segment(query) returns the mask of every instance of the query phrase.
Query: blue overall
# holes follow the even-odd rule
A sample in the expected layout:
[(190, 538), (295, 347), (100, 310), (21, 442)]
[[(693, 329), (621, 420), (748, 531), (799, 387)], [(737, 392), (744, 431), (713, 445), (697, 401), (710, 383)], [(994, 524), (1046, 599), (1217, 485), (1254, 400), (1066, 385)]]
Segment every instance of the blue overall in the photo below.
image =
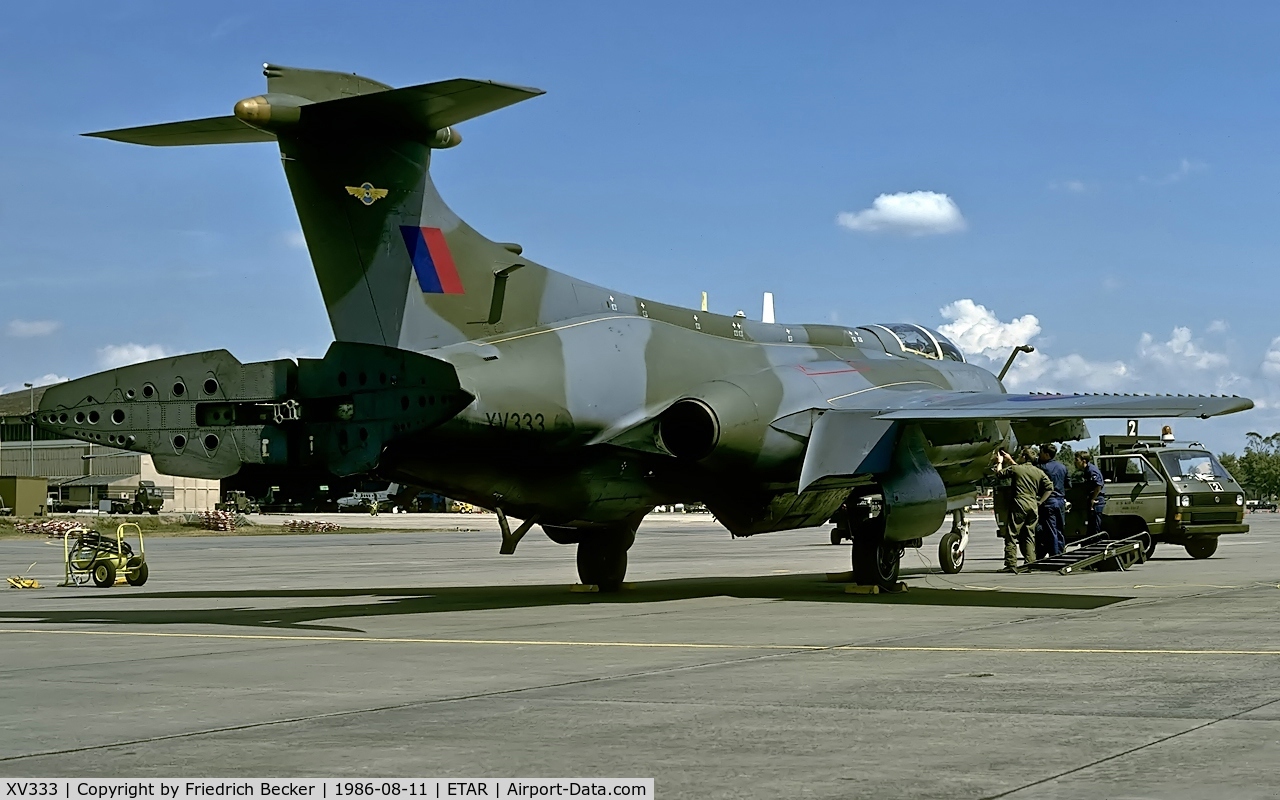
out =
[(1060, 554), (1065, 548), (1065, 511), (1066, 493), (1069, 482), (1067, 467), (1057, 460), (1050, 460), (1039, 465), (1049, 478), (1054, 488), (1052, 495), (1040, 506), (1040, 546), (1044, 554), (1050, 556)]
[(1096, 500), (1090, 508), (1085, 509), (1086, 531), (1087, 536), (1099, 533), (1102, 529), (1102, 516), (1106, 504), (1105, 489), (1105, 484), (1102, 474), (1096, 465), (1089, 463), (1081, 474), (1083, 484), (1088, 488), (1088, 493), (1091, 494), (1094, 487), (1098, 487), (1100, 490)]

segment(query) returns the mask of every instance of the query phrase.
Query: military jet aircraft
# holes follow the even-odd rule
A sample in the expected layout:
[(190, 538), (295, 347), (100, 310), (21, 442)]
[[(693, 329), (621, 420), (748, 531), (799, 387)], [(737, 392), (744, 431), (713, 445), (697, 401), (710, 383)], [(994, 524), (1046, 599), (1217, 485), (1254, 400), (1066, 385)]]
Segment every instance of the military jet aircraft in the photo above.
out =
[[(540, 90), (480, 80), (451, 80), (396, 89), (357, 75), (264, 65), (267, 93), (236, 102), (233, 115), (93, 133), (89, 136), (152, 146), (276, 142), (336, 339), (324, 358), (242, 363), (224, 350), (168, 358), (99, 373), (48, 389), (36, 415), (39, 426), (66, 436), (151, 454), (158, 469), (169, 474), (222, 479), (247, 466), (373, 474), (497, 510), (507, 554), (536, 523), (556, 543), (576, 545), (579, 578), (606, 591), (621, 587), (638, 523), (657, 504), (702, 502), (735, 537), (819, 525), (834, 518), (852, 544), (854, 578), (864, 583), (893, 584), (903, 549), (938, 531), (948, 514), (970, 505), (996, 446), (1083, 438), (1085, 418), (1209, 416), (1245, 410), (1253, 403), (1240, 397), (1012, 394), (938, 332), (914, 324), (787, 325), (716, 314), (635, 297), (551, 270), (524, 256), (521, 245), (488, 240), (460, 219), (441, 201), (428, 171), (433, 152), (460, 144), (456, 124), (544, 93)], [(959, 515), (941, 550), (963, 560), (964, 527)], [(513, 531), (507, 514), (524, 521)]]

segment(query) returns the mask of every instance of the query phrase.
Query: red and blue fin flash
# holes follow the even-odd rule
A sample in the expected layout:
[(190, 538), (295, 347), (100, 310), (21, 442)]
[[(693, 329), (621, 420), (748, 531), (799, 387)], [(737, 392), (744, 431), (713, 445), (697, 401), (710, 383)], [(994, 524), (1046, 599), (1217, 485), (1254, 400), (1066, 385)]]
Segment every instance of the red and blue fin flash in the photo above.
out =
[(451, 253), (442, 231), (438, 228), (406, 226), (399, 226), (421, 289), (425, 293), (464, 294), (464, 289)]

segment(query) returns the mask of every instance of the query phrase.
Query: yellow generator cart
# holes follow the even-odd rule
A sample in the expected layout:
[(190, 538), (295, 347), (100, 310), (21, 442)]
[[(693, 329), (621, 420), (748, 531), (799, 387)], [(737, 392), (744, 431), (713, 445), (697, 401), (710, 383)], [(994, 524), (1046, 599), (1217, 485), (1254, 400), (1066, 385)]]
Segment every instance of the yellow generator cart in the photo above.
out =
[[(109, 587), (115, 585), (118, 578), (122, 578), (131, 586), (142, 586), (147, 580), (149, 572), (145, 557), (142, 532), (136, 523), (124, 523), (119, 525), (114, 537), (82, 528), (68, 531), (64, 538), (65, 579), (63, 586), (86, 585), (91, 579), (97, 587)], [(127, 528), (132, 528), (137, 537), (137, 553), (124, 537)]]

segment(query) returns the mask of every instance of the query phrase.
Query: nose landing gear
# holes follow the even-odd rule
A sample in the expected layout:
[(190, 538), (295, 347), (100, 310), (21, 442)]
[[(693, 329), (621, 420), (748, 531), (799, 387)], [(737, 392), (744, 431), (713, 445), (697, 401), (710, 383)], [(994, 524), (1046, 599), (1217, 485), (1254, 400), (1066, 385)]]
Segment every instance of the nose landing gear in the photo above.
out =
[(963, 568), (965, 556), (965, 549), (968, 543), (970, 523), (963, 509), (957, 509), (952, 514), (952, 529), (942, 537), (939, 543), (939, 561), (943, 572), (949, 574), (959, 573)]

